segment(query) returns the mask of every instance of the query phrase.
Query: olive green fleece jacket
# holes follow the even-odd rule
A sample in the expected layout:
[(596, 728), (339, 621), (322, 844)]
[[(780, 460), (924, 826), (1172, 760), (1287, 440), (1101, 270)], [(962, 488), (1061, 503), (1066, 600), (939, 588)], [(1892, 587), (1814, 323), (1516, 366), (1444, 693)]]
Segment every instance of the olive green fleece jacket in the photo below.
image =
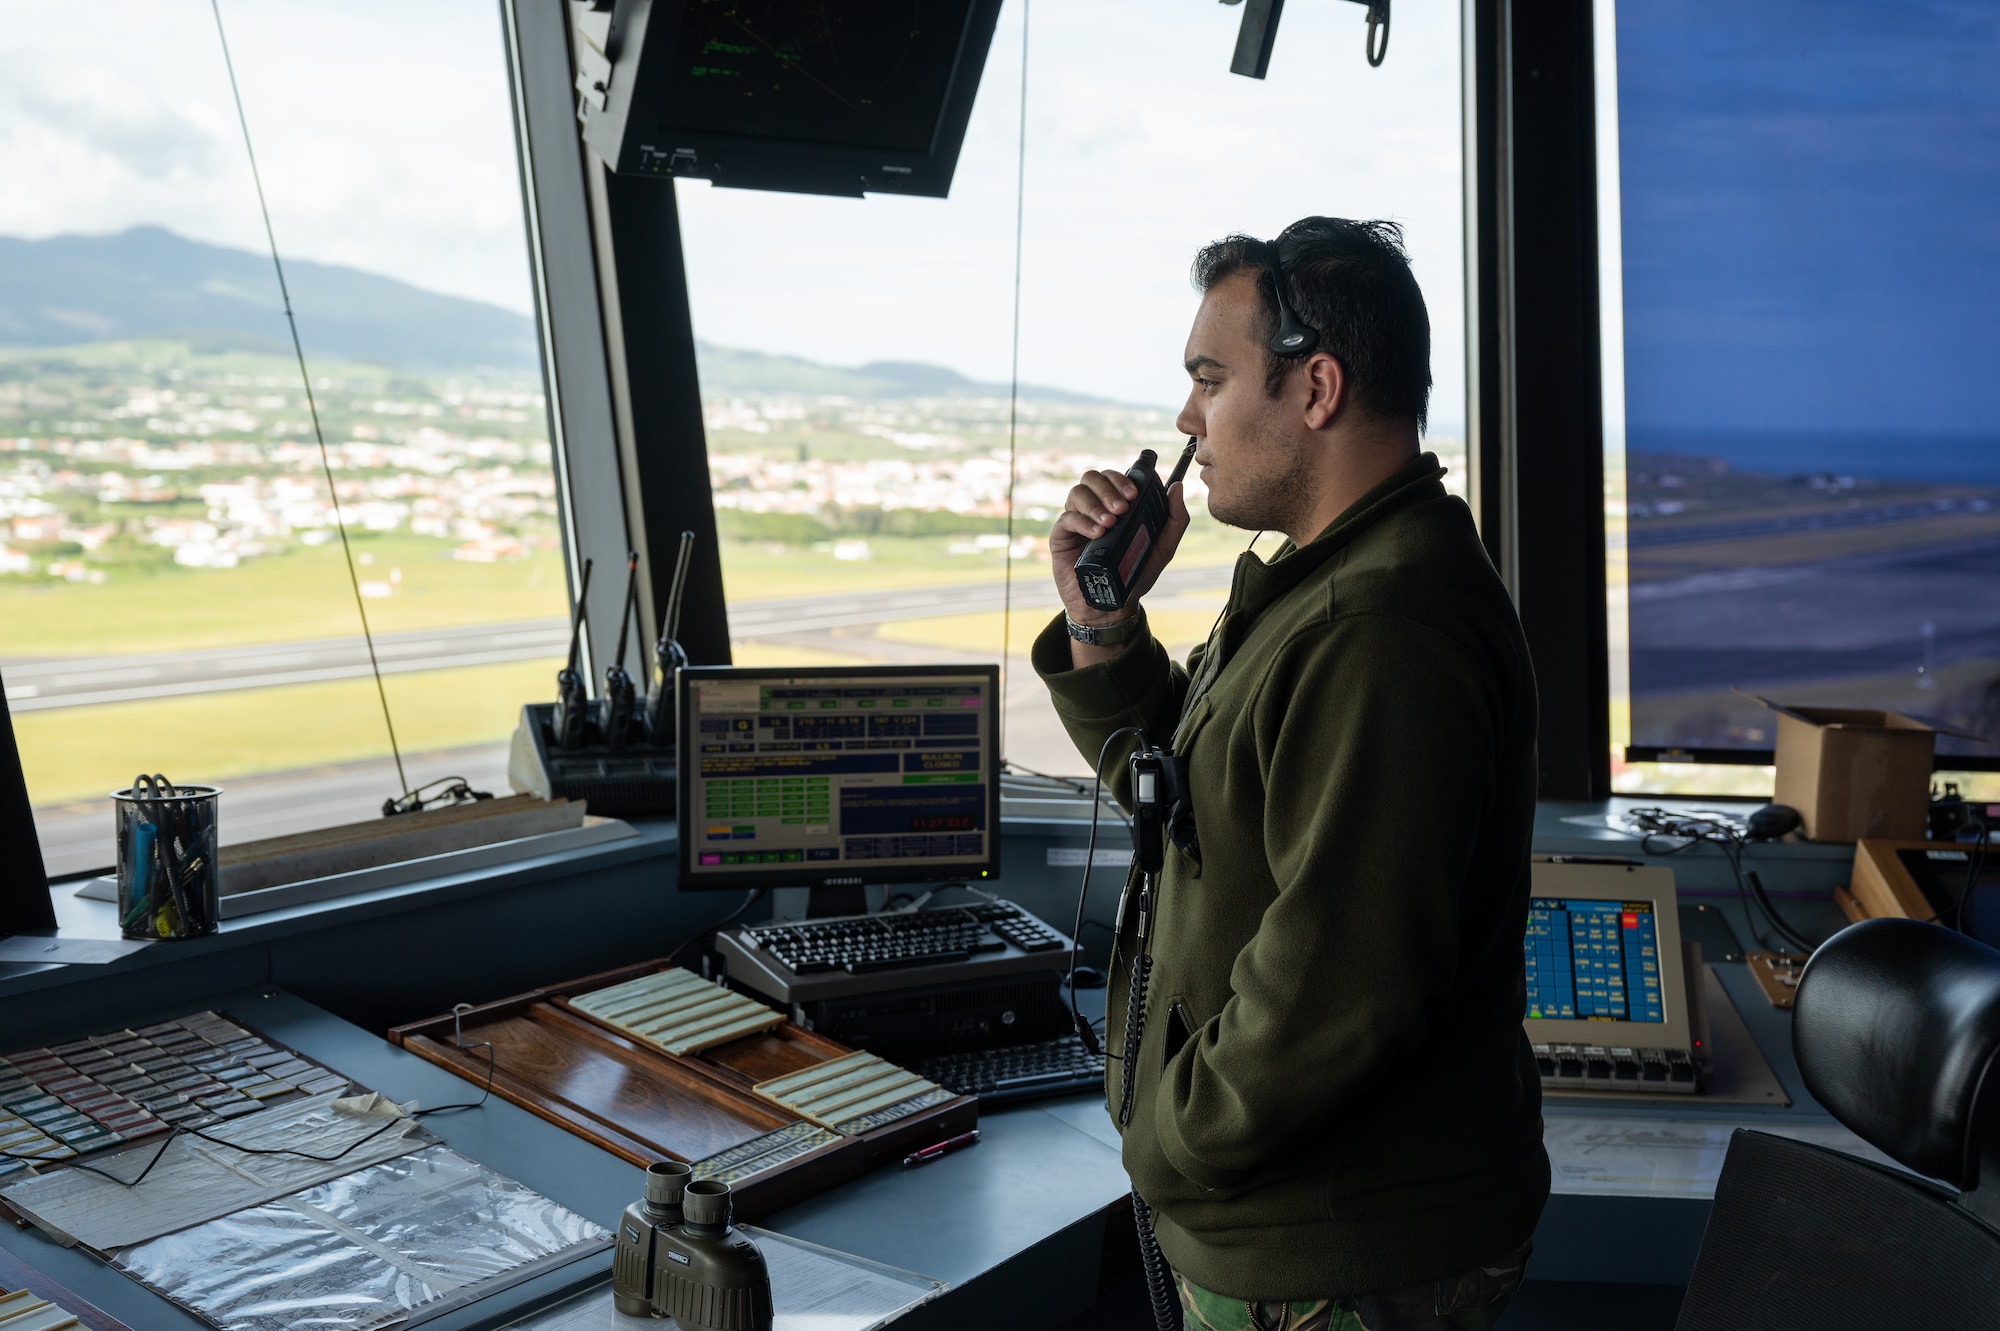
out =
[[(1308, 546), (1239, 557), (1226, 610), (1210, 640), (1181, 669), (1147, 632), (1109, 662), (1073, 669), (1061, 618), (1036, 640), (1034, 658), (1070, 736), (1093, 763), (1114, 729), (1135, 724), (1188, 758), (1199, 856), (1166, 848), (1142, 1045), (1135, 1068), (1108, 1065), (1108, 1103), (1115, 1116), (1122, 1074), (1134, 1076), (1135, 1105), (1122, 1153), (1136, 1191), (1154, 1210), (1159, 1244), (1175, 1268), (1199, 1285), (1233, 1298), (1304, 1299), (1387, 1291), (1452, 1276), (1508, 1253), (1529, 1238), (1549, 1192), (1538, 1075), (1524, 1031), (1523, 942), (1536, 785), (1537, 702), (1523, 632), (1463, 502), (1445, 492), (1435, 456), (1423, 453), (1357, 502)], [(1120, 1051), (1135, 911), (1127, 911), (1113, 959), (1106, 1045)]]

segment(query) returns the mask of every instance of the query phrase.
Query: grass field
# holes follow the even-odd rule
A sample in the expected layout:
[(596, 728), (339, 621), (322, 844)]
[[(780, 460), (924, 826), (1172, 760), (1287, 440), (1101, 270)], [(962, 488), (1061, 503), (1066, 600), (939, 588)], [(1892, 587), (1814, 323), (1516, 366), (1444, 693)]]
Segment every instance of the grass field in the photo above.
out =
[[(228, 570), (184, 569), (117, 577), (98, 585), (16, 577), (0, 581), (0, 656), (112, 656), (339, 637), (360, 631), (353, 594), (338, 542), (253, 559)], [(525, 558), (486, 565), (452, 560), (453, 542), (396, 536), (356, 538), (357, 572), (362, 581), (392, 583), (393, 595), (366, 601), (371, 628), (379, 633), (565, 616), (566, 608), (562, 556), (556, 549), (534, 550)]]
[[(210, 782), (385, 757), (389, 748), (372, 681), (354, 680), (25, 713), (14, 718), (31, 796), (38, 807), (98, 799), (142, 770), (164, 770), (179, 780)], [(253, 559), (232, 570), (167, 569), (93, 584), (0, 579), (0, 655), (24, 657), (115, 656), (349, 636), (358, 631), (353, 598), (337, 543)], [(365, 603), (376, 633), (560, 617), (566, 612), (561, 551), (543, 548), (518, 561), (479, 565), (450, 559), (453, 543), (405, 536), (366, 536), (355, 541), (363, 581), (393, 583), (394, 594)], [(998, 580), (1005, 568), (998, 556), (949, 557), (945, 537), (871, 538), (869, 560), (835, 561), (830, 552), (730, 541), (723, 547), (727, 593), (733, 601)], [(524, 702), (553, 696), (554, 660), (389, 676), (386, 686), (402, 749), (407, 754), (505, 741)], [(983, 612), (882, 625), (875, 635), (887, 641), (935, 646), (977, 658), (1000, 654), (1001, 615)], [(1017, 560), (1012, 652), (1022, 656), (1055, 605), (1046, 563)], [(876, 656), (863, 629), (849, 653), (763, 641), (737, 645), (738, 664), (843, 664)], [(1233, 559), (1247, 539), (1240, 533), (1203, 522), (1188, 536), (1180, 561), (1217, 564)], [(1213, 611), (1162, 610), (1153, 625), (1177, 656), (1207, 634)]]
[[(12, 718), (30, 794), (37, 807), (94, 799), (128, 784), (137, 771), (162, 771), (180, 782), (223, 783), (242, 776), (384, 757), (390, 752), (373, 684), (362, 679), (29, 713)], [(513, 731), (523, 701), (552, 698), (556, 660), (464, 668), (389, 677), (385, 684), (404, 754), (504, 741)]]
[[(874, 636), (884, 640), (957, 650), (979, 657), (997, 657), (1001, 650), (1003, 619), (1001, 612), (991, 611), (917, 620), (897, 621), (879, 626)], [(1183, 658), (1188, 650), (1204, 641), (1216, 618), (1213, 611), (1167, 610), (1147, 613), (1151, 629), (1175, 659)], [(1055, 612), (1054, 607), (1017, 607), (1009, 642), (1010, 654), (1022, 658)]]
[[(99, 585), (17, 577), (0, 579), (0, 657), (116, 656), (341, 637), (359, 632), (354, 598), (337, 542), (256, 558), (228, 570), (182, 569), (119, 576)], [(522, 559), (484, 565), (451, 559), (454, 542), (404, 536), (356, 537), (357, 571), (362, 581), (392, 583), (393, 595), (366, 600), (370, 626), (377, 633), (563, 617), (568, 611), (561, 551), (538, 548)], [(947, 538), (882, 537), (869, 540), (870, 559), (840, 562), (830, 552), (748, 542), (727, 542), (723, 549), (726, 596), (735, 601), (995, 581), (1005, 572), (998, 555), (950, 556)], [(1185, 563), (1227, 563), (1240, 547), (1236, 533), (1190, 536), (1180, 560)], [(1046, 589), (1047, 563), (1027, 558), (1014, 563), (1017, 587)]]

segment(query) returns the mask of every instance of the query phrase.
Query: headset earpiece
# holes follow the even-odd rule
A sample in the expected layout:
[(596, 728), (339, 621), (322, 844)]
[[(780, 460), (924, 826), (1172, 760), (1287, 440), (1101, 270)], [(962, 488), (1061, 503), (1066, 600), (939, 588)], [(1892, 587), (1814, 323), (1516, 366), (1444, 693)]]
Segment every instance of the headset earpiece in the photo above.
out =
[(1279, 316), (1279, 328), (1267, 346), (1272, 354), (1285, 359), (1299, 359), (1310, 355), (1317, 349), (1320, 338), (1318, 332), (1297, 317), (1287, 296), (1287, 281), (1278, 246), (1275, 241), (1268, 244), (1274, 292)]

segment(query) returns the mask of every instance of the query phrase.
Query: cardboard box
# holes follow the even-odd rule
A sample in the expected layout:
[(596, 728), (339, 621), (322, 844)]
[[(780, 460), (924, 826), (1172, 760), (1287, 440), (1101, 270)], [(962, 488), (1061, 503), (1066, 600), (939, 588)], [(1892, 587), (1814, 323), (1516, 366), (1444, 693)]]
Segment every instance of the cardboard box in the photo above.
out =
[(1745, 693), (1777, 714), (1775, 802), (1800, 812), (1805, 837), (1818, 842), (1851, 842), (1866, 838), (1911, 840), (1925, 837), (1936, 734), (1960, 734), (1902, 714), (1878, 710), (1788, 706)]

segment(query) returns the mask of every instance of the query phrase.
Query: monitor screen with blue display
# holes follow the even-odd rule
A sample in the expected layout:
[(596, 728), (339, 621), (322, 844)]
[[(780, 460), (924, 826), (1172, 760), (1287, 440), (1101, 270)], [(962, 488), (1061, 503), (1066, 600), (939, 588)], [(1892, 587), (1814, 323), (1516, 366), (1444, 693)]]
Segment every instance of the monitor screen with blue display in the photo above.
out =
[(1665, 1013), (1654, 902), (1535, 897), (1530, 902), (1525, 940), (1527, 1017), (1543, 1019), (1664, 1023)]
[(681, 860), (682, 887), (835, 886), (897, 882), (987, 880), (998, 876), (998, 667), (987, 665), (927, 665), (906, 667), (774, 668), (693, 667), (679, 672)]

